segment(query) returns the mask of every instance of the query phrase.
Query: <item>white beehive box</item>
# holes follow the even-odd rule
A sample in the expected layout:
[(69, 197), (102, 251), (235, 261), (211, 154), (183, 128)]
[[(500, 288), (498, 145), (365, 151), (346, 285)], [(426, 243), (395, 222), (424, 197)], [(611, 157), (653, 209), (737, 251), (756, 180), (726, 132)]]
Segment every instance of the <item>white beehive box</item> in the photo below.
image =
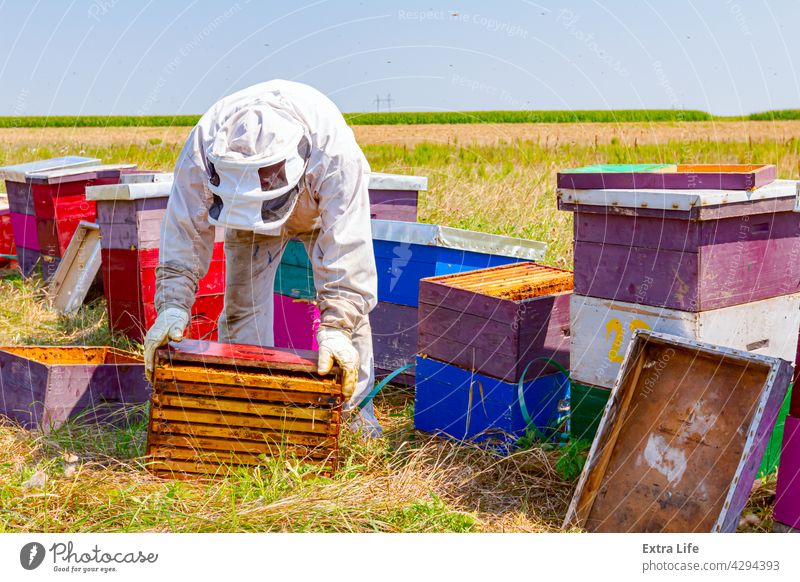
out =
[(570, 307), (571, 333), (571, 378), (577, 382), (611, 389), (613, 385), (634, 331), (638, 329), (649, 329), (715, 345), (781, 358), (790, 362), (795, 360), (800, 322), (800, 293), (725, 308), (700, 312), (690, 312), (578, 295), (572, 295)]

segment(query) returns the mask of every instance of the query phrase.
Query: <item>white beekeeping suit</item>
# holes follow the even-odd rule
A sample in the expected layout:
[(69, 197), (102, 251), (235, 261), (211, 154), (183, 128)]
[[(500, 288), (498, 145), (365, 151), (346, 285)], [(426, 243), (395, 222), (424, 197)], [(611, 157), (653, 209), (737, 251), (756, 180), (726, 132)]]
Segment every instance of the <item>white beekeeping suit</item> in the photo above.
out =
[[(336, 361), (345, 369), (355, 363), (358, 375), (355, 391), (345, 408), (350, 409), (371, 390), (374, 379), (371, 334), (368, 315), (377, 302), (377, 277), (372, 244), (368, 184), (369, 165), (339, 110), (325, 95), (307, 85), (277, 79), (244, 89), (217, 102), (200, 120), (191, 133), (179, 157), (162, 232), (155, 302), (160, 319), (147, 334), (146, 361), (152, 371), (152, 351), (171, 338), (181, 338), (200, 280), (207, 271), (213, 249), (215, 225), (225, 227), (226, 280), (225, 309), (219, 323), (220, 341), (271, 346), (273, 342), (273, 285), (277, 267), (289, 238), (302, 240), (311, 261), (321, 318), (318, 336), (321, 369)], [(379, 430), (370, 404), (360, 418), (369, 430)]]

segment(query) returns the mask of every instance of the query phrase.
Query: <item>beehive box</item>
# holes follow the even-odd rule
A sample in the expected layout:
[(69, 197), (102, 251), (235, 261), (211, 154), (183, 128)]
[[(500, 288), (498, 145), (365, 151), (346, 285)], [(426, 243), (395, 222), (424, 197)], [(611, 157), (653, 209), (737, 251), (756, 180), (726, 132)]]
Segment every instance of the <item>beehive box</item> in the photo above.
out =
[[(383, 302), (416, 307), (418, 303), (419, 282), (422, 278), (457, 273), (518, 262), (542, 260), (547, 248), (546, 243), (427, 224), (384, 220), (372, 220), (373, 243), (378, 279), (378, 299)], [(276, 274), (276, 292), (296, 298), (315, 298), (312, 267), (302, 244), (297, 241), (289, 241)]]
[(570, 352), (572, 379), (580, 383), (607, 388), (613, 386), (632, 335), (636, 329), (649, 329), (722, 346), (780, 358), (793, 362), (797, 351), (798, 329), (800, 325), (800, 294), (787, 295), (736, 306), (701, 312), (680, 311), (573, 294), (570, 309), (571, 329), (571, 343)]
[(337, 368), (333, 374), (322, 377), (317, 374), (317, 357), (315, 352), (185, 340), (159, 350), (148, 433), (147, 453), (154, 473), (164, 476), (216, 475), (224, 464), (257, 466), (265, 462), (264, 457), (295, 457), (320, 465), (331, 472), (336, 470), (342, 405), (341, 374)]
[[(122, 177), (119, 184), (92, 187), (87, 189), (87, 198), (97, 204), (97, 213), (101, 234), (103, 283), (112, 331), (123, 333), (139, 341), (155, 320), (155, 292), (156, 270), (159, 260), (160, 231), (172, 185), (172, 174), (137, 172)], [(225, 266), (222, 229), (218, 229), (208, 273), (198, 282), (198, 292), (192, 310), (192, 320), (187, 330), (187, 337), (202, 339), (216, 339), (218, 319), (224, 306)]]
[(28, 176), (39, 172), (94, 164), (100, 161), (99, 159), (76, 156), (68, 156), (8, 166), (0, 168), (0, 178), (5, 180), (10, 210), (18, 263), (23, 276), (31, 276), (39, 262), (41, 256), (36, 222), (34, 201)]
[[(376, 376), (386, 376), (399, 368), (415, 362), (418, 340), (418, 307), (379, 302), (370, 315), (370, 321), (372, 334), (374, 362)], [(393, 378), (392, 383), (413, 386), (415, 373), (414, 367)]]
[(570, 434), (573, 439), (580, 439), (592, 441), (597, 433), (602, 415), (611, 393), (610, 389), (592, 386), (573, 381), (570, 387)]
[(320, 324), (320, 312), (314, 303), (310, 300), (293, 298), (274, 293), (274, 317), (273, 321), (274, 347), (283, 348), (317, 350), (316, 332)]
[(7, 266), (11, 263), (16, 261), (16, 247), (14, 241), (13, 229), (10, 210), (7, 205), (0, 206), (0, 255), (5, 255), (0, 257), (0, 266)]
[(553, 360), (565, 367), (569, 367), (569, 303), (573, 284), (572, 272), (527, 262), (465, 273), (423, 279), (420, 283), (419, 316), (419, 353), (510, 382), (517, 382), (530, 363), (529, 373), (536, 377), (549, 367), (545, 359)]
[(564, 528), (577, 527), (600, 532), (735, 532), (741, 511), (745, 507), (776, 417), (791, 378), (791, 365), (783, 360), (697, 342), (675, 336), (640, 330), (628, 351), (570, 505), (564, 523)]
[(575, 267), (575, 290), (577, 294), (687, 311), (703, 311), (736, 305), (800, 291), (800, 261), (786, 260), (800, 253), (800, 214), (792, 212), (798, 183), (788, 180), (777, 180), (752, 192), (732, 190), (581, 190), (559, 189), (559, 209), (574, 211)]
[(369, 175), (369, 194), (371, 213), (371, 218), (378, 219), (417, 222), (417, 216), (419, 196), (420, 192), (427, 191), (427, 177), (379, 173), (374, 172)]
[(133, 164), (118, 164), (116, 165), (94, 165), (35, 172), (27, 174), (27, 181), (30, 185), (35, 210), (37, 234), (42, 260), (42, 268), (45, 279), (49, 280), (54, 273), (78, 225), (83, 221), (94, 223), (96, 219), (96, 207), (94, 202), (86, 199), (85, 192), (87, 186), (118, 183), (121, 174), (133, 168)]
[[(482, 442), (487, 441), (505, 450), (525, 434), (527, 426), (520, 404), (519, 387), (517, 383), (506, 382), (429, 358), (416, 357), (416, 383), (414, 423), (417, 430), (438, 434), (459, 440)], [(569, 383), (565, 375), (557, 373), (531, 378), (524, 383), (522, 389), (525, 404), (536, 428), (544, 432), (554, 429), (565, 407), (565, 402), (569, 395)]]
[(100, 407), (107, 411), (128, 405), (146, 402), (150, 396), (150, 384), (145, 380), (142, 359), (137, 355), (106, 347), (53, 347), (53, 346), (0, 347), (0, 412), (31, 429), (40, 427), (46, 430), (58, 427), (70, 417), (91, 408)]
[(800, 418), (789, 416), (786, 420), (776, 490), (776, 498), (774, 510), (774, 520), (779, 523), (791, 529), (800, 530)]
[(611, 164), (590, 166), (558, 172), (557, 183), (559, 188), (584, 189), (706, 189), (752, 190), (770, 183), (775, 180), (777, 174), (775, 165), (736, 164)]

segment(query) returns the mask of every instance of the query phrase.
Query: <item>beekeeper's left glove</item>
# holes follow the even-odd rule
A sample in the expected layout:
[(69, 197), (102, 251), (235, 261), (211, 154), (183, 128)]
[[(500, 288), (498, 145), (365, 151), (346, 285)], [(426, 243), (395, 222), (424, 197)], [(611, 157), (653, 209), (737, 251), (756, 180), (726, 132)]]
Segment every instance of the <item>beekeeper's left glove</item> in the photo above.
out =
[(320, 327), (316, 334), (319, 352), (318, 357), (318, 373), (324, 375), (330, 373), (334, 363), (338, 363), (343, 372), (342, 387), (345, 400), (351, 400), (357, 385), (360, 362), (359, 355), (351, 340), (350, 335), (341, 329), (326, 327)]
[(170, 341), (182, 341), (184, 331), (190, 319), (190, 315), (181, 308), (167, 308), (157, 316), (156, 320), (146, 334), (144, 346), (145, 375), (152, 385), (154, 378), (156, 350)]

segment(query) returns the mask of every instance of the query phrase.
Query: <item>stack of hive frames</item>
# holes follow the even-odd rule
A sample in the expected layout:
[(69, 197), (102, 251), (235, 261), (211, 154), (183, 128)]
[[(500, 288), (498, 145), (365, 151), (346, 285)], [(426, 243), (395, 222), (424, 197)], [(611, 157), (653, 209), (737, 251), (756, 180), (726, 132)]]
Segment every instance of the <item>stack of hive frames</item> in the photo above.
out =
[(214, 475), (224, 472), (222, 465), (263, 465), (266, 458), (296, 458), (320, 466), (327, 472), (334, 472), (337, 466), (342, 397), (340, 370), (323, 377), (317, 374), (317, 358), (315, 352), (187, 340), (159, 351), (148, 434), (148, 454), (153, 472), (163, 476)]

